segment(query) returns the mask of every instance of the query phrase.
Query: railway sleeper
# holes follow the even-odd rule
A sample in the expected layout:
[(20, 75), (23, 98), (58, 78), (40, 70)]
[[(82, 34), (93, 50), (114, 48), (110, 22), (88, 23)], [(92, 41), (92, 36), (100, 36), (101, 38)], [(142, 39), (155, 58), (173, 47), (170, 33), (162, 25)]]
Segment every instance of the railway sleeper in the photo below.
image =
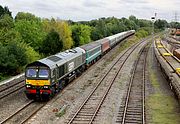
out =
[(72, 122), (79, 121), (90, 121), (92, 119), (90, 118), (83, 118), (78, 117), (74, 118), (74, 121)]

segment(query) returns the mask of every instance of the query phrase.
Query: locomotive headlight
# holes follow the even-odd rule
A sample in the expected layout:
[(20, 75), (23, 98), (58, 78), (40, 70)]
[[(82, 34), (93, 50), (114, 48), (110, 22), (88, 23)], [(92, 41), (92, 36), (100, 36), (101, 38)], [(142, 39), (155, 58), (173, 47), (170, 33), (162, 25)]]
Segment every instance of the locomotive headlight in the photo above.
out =
[(26, 85), (26, 88), (30, 88), (32, 86), (30, 85)]
[(48, 89), (48, 86), (44, 86), (45, 89)]

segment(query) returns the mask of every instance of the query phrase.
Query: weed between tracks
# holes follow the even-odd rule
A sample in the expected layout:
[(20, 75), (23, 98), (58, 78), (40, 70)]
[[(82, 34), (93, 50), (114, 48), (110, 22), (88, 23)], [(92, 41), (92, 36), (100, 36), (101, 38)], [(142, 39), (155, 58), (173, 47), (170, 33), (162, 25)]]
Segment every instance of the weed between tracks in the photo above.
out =
[(172, 96), (170, 96), (160, 93), (156, 93), (152, 95), (151, 94), (147, 102), (148, 104), (148, 106), (150, 110), (150, 112), (152, 116), (152, 123), (155, 124), (179, 124), (180, 121), (179, 114), (177, 114), (176, 110), (176, 106), (178, 106), (175, 101), (173, 97), (172, 99)]
[(158, 82), (157, 78), (156, 77), (155, 73), (152, 72), (152, 69), (150, 69), (151, 71), (150, 75), (151, 83), (152, 84), (154, 88), (159, 89), (160, 85)]
[[(148, 115), (150, 115), (151, 119), (149, 120), (148, 121), (153, 124), (179, 124), (180, 122), (180, 117), (179, 119), (180, 114), (179, 109), (179, 105), (175, 98), (167, 93), (163, 92), (163, 90), (167, 90), (161, 87), (160, 83), (161, 83), (165, 83), (160, 80), (159, 79), (156, 71), (152, 69), (151, 65), (153, 65), (152, 61), (149, 61), (148, 68), (150, 79), (151, 84), (152, 84), (153, 93), (149, 95), (146, 99), (146, 104), (148, 112)], [(161, 84), (163, 85), (165, 84)]]

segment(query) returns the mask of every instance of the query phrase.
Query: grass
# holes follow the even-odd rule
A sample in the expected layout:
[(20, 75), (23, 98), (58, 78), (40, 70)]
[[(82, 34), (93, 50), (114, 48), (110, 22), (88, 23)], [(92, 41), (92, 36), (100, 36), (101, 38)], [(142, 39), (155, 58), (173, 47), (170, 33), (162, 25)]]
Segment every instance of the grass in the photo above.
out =
[(121, 45), (121, 47), (119, 47), (118, 52), (121, 52), (132, 45), (138, 42), (140, 42), (140, 39), (135, 36), (134, 36), (129, 39), (124, 41)]
[(13, 76), (3, 75), (0, 74), (0, 82), (10, 78)]
[(150, 113), (152, 118), (152, 123), (155, 124), (178, 124), (180, 123), (180, 119), (179, 117), (180, 113), (176, 111), (176, 107), (180, 108), (179, 107), (177, 103), (174, 98), (171, 97), (173, 96), (168, 96), (161, 93), (156, 93), (152, 95), (151, 95), (147, 101), (148, 105), (148, 109), (150, 109)]
[(60, 111), (55, 114), (57, 117), (61, 117), (66, 113), (67, 105), (64, 106), (59, 110)]
[[(149, 96), (146, 101), (148, 112), (149, 113), (152, 120), (150, 120), (150, 123), (155, 124), (179, 124), (180, 122), (180, 118), (179, 105), (175, 98), (163, 92), (162, 91), (162, 90), (159, 83), (158, 78), (155, 71), (150, 67), (152, 61), (149, 61), (149, 65), (148, 68), (150, 76), (150, 80), (153, 88), (154, 88), (154, 93)], [(179, 109), (176, 109), (177, 108)]]
[(149, 68), (150, 71), (151, 69), (151, 73), (148, 74), (150, 74), (151, 84), (152, 84), (155, 89), (156, 87), (156, 90), (159, 89), (160, 85), (157, 79), (155, 74), (152, 70), (152, 69)]

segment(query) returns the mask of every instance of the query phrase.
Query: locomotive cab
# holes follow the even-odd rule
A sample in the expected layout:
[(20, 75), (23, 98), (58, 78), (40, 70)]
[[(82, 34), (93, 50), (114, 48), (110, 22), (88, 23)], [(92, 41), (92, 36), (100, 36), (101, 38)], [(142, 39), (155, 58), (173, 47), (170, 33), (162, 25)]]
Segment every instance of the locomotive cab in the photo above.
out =
[(25, 80), (26, 92), (25, 90), (26, 96), (30, 99), (32, 99), (42, 97), (49, 97), (51, 93), (51, 88), (50, 90), (51, 82), (51, 77), (50, 72), (51, 72), (49, 68), (47, 66), (43, 65), (38, 65), (41, 63), (35, 63), (37, 62), (33, 63), (32, 64), (27, 66), (26, 68), (25, 75)]

